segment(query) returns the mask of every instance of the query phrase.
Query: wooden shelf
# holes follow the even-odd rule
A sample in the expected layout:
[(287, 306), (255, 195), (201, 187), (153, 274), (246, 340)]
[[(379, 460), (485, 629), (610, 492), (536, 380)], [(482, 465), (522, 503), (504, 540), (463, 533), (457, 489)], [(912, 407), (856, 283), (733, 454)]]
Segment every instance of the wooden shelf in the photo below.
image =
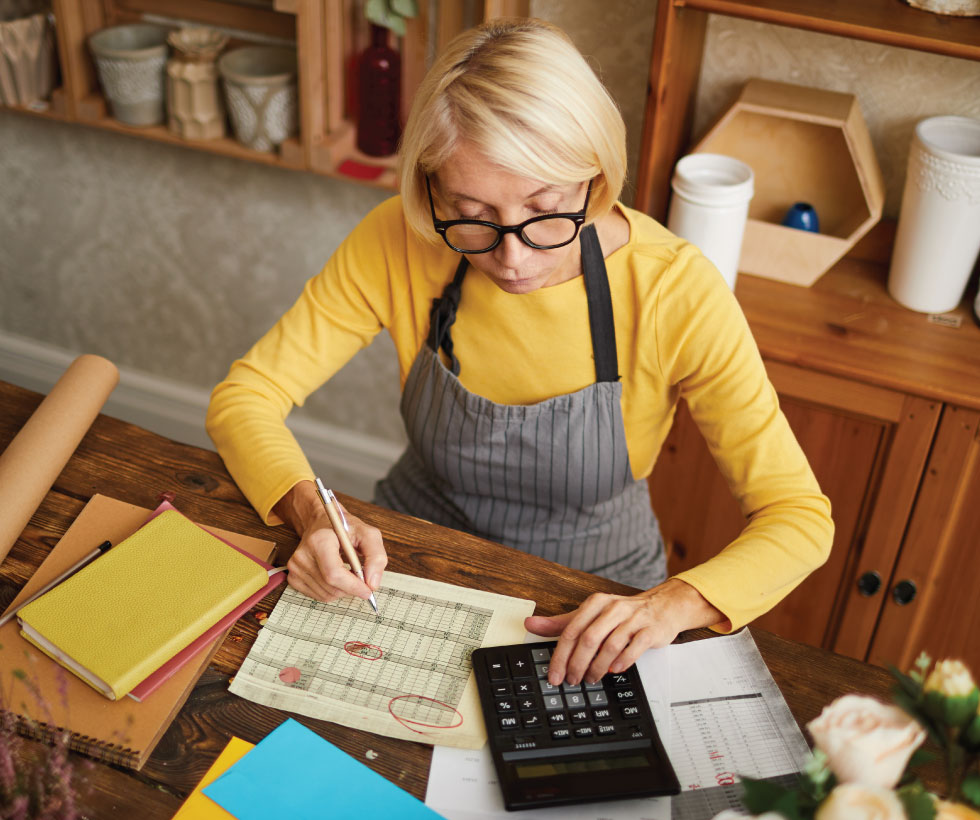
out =
[(673, 0), (673, 6), (847, 37), (967, 59), (980, 60), (980, 22), (977, 18), (940, 15), (914, 8), (901, 0), (752, 0)]

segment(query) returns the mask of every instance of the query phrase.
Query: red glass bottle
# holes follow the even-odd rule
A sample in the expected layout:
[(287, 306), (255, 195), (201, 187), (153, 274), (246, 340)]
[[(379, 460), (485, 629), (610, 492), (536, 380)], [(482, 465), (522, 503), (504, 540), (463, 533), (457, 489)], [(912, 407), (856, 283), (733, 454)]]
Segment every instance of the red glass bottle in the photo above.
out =
[(388, 44), (388, 28), (371, 24), (372, 42), (361, 55), (358, 68), (358, 95), (357, 148), (365, 154), (379, 157), (396, 153), (401, 131), (400, 118), (400, 101), (401, 69), (399, 53)]

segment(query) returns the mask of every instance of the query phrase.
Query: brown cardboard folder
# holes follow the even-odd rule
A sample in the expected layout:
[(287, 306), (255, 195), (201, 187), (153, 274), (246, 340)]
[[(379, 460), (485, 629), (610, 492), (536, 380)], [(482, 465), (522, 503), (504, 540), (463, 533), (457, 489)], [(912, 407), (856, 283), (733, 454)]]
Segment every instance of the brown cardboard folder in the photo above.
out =
[[(20, 636), (18, 623), (14, 619), (0, 628), (0, 666), (5, 706), (29, 721), (21, 723), (25, 734), (43, 735), (50, 727), (67, 728), (71, 734), (71, 748), (96, 758), (137, 769), (141, 768), (213, 656), (227, 631), (141, 703), (126, 697), (112, 702), (45, 656)], [(105, 540), (118, 543), (142, 525), (152, 511), (104, 496), (95, 494), (8, 608), (18, 605)], [(255, 556), (268, 561), (276, 545), (272, 542), (215, 528), (207, 528)], [(14, 670), (24, 670), (27, 683), (12, 675)], [(40, 699), (30, 690), (36, 684)]]

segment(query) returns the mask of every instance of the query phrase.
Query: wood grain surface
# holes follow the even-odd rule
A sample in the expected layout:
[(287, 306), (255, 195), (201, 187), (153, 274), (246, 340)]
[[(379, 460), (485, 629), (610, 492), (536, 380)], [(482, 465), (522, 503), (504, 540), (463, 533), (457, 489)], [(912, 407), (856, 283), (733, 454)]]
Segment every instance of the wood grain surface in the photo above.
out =
[[(280, 562), (296, 546), (297, 538), (284, 528), (266, 528), (232, 481), (216, 453), (171, 441), (133, 425), (102, 415), (96, 421), (0, 568), (0, 607), (8, 603), (55, 544), (90, 497), (97, 492), (147, 507), (154, 507), (161, 491), (174, 491), (178, 508), (195, 520), (278, 542)], [(170, 818), (233, 734), (255, 743), (289, 715), (228, 694), (227, 687), (258, 633), (255, 611), (271, 611), (279, 590), (238, 621), (143, 769), (139, 772), (95, 763), (85, 770), (86, 784), (81, 802), (85, 816), (92, 820), (139, 817), (148, 820)], [(571, 608), (593, 591), (629, 592), (627, 587), (530, 556), (487, 541), (380, 508), (354, 498), (340, 496), (351, 511), (383, 530), (392, 570), (499, 593), (535, 599), (538, 614), (555, 614)], [(802, 724), (816, 716), (827, 702), (837, 695), (856, 690), (888, 698), (891, 680), (884, 670), (753, 629), (757, 643), (797, 720)], [(296, 719), (421, 800), (424, 794), (432, 748), (421, 744), (387, 738), (303, 717)], [(12, 439), (42, 398), (39, 394), (0, 382), (0, 450)], [(682, 640), (708, 637), (707, 629), (683, 635)], [(368, 749), (378, 756), (366, 759)], [(930, 775), (938, 785), (939, 772)]]

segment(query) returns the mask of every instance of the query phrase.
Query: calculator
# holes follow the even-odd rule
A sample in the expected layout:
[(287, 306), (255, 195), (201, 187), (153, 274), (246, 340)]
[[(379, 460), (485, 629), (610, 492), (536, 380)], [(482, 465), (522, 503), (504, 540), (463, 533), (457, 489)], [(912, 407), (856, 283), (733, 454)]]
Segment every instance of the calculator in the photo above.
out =
[(679, 783), (659, 735), (635, 664), (622, 673), (608, 674), (597, 683), (551, 685), (547, 678), (551, 654), (557, 642), (550, 642), (475, 649), (471, 655), (489, 742), (507, 810), (515, 810), (605, 800), (678, 794)]

